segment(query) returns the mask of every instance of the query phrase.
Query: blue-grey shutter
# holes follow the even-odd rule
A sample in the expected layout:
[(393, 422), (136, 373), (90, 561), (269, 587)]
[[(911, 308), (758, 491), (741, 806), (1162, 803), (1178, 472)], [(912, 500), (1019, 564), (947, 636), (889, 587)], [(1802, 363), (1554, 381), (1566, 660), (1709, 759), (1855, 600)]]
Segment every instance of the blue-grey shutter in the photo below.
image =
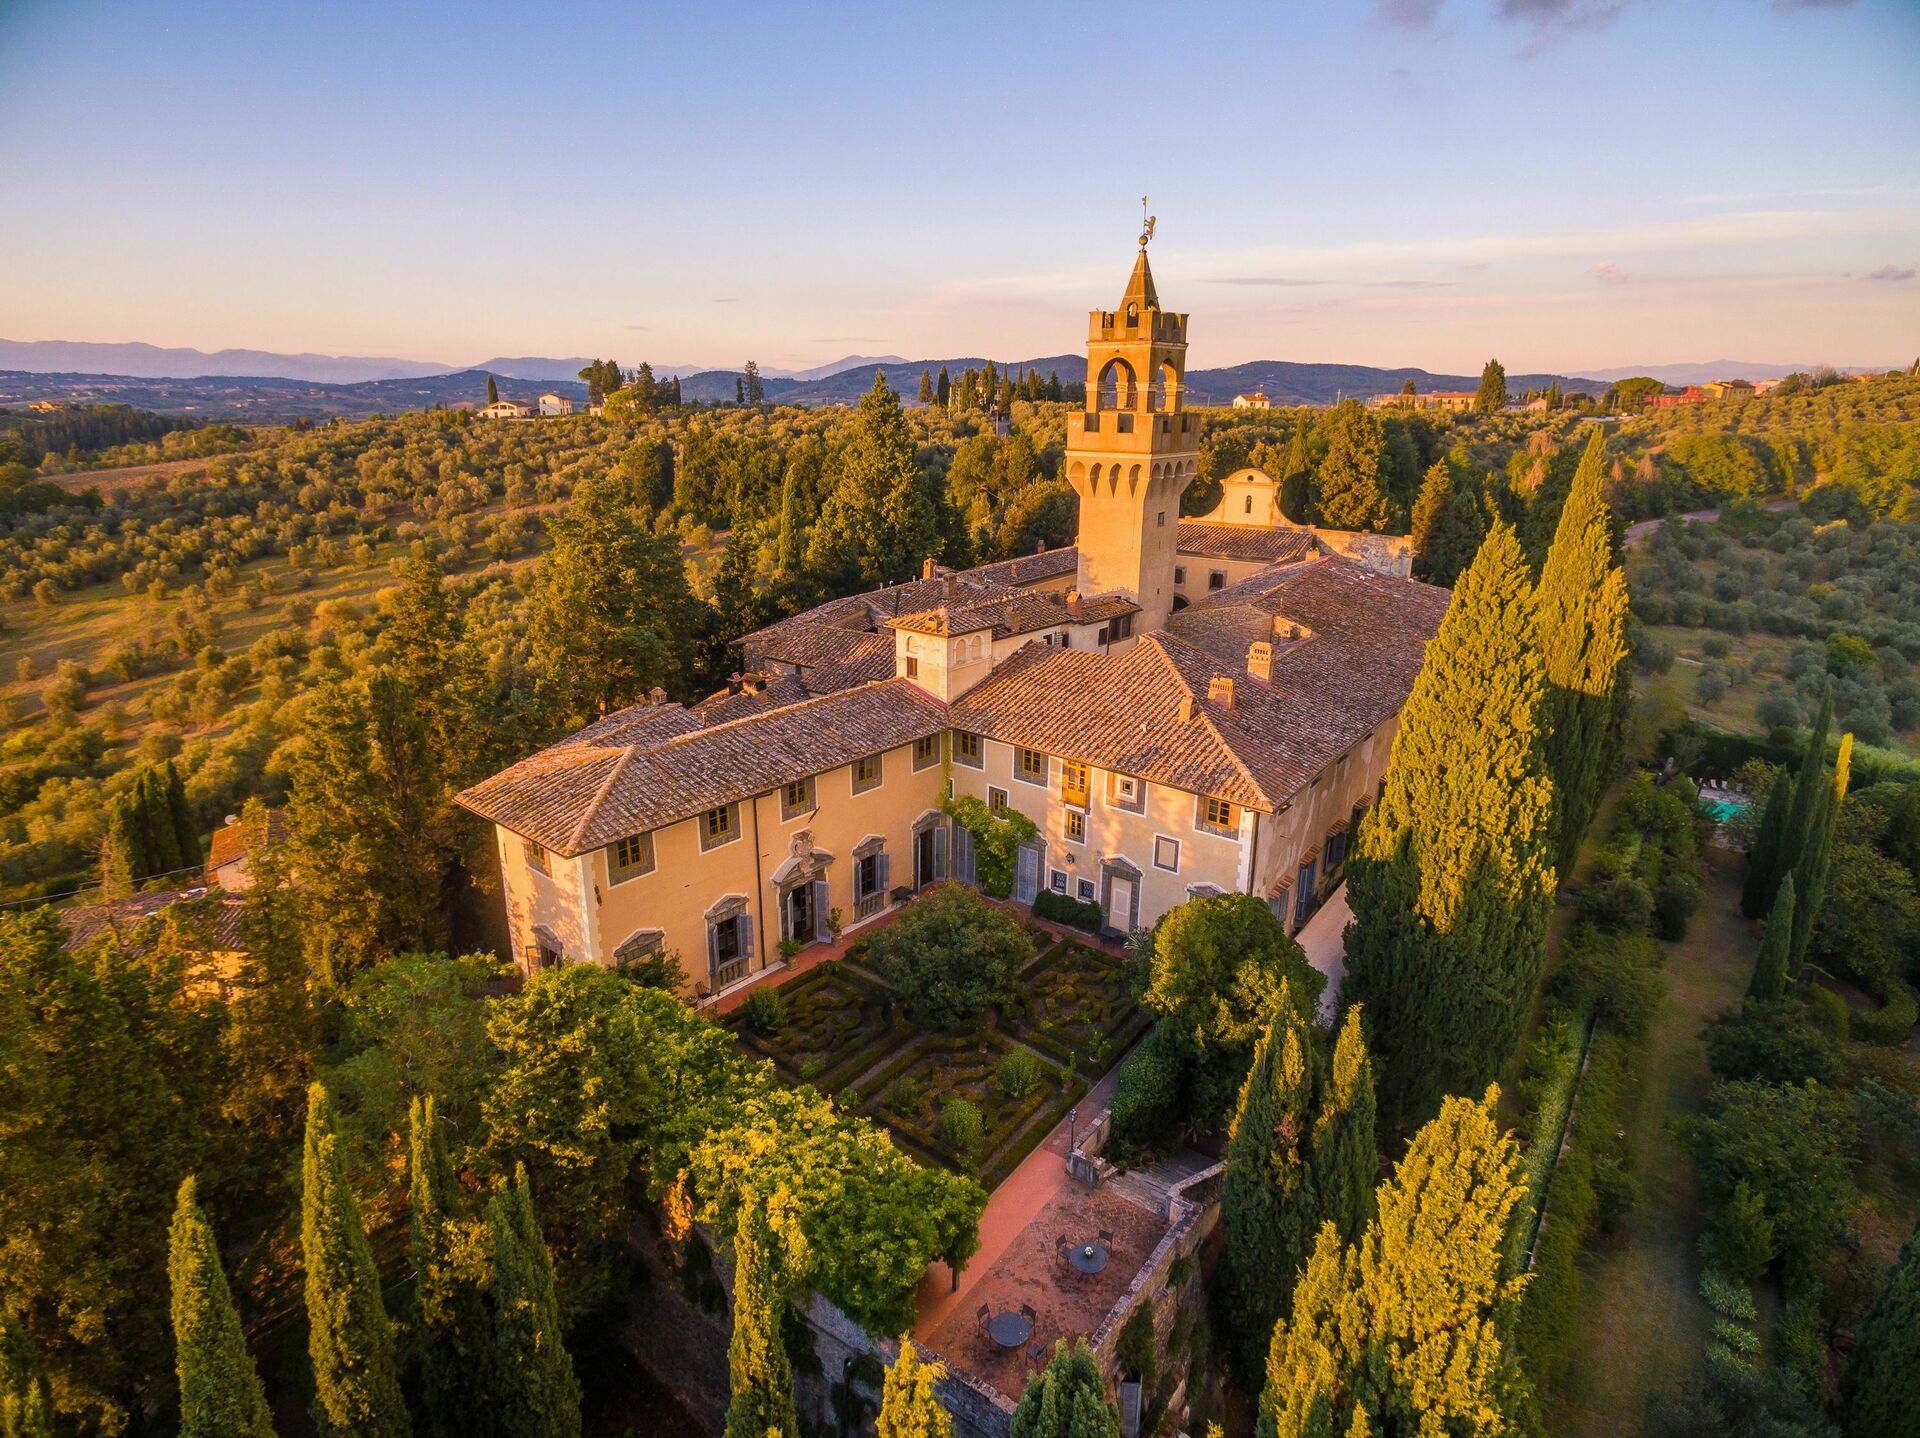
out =
[(827, 879), (819, 879), (813, 883), (813, 902), (814, 936), (817, 940), (829, 937), (828, 916), (830, 906), (829, 885)]
[(716, 973), (719, 965), (718, 954), (718, 926), (710, 923), (708, 929), (709, 971), (711, 975)]
[(956, 825), (953, 831), (954, 859), (954, 876), (969, 885), (977, 882), (972, 832), (962, 825)]
[(754, 961), (757, 957), (753, 939), (753, 921), (750, 913), (742, 913), (738, 918), (740, 941), (739, 946), (742, 958), (746, 961), (749, 968), (756, 967)]
[(934, 856), (933, 860), (934, 872), (933, 877), (937, 880), (944, 880), (948, 875), (948, 837), (944, 826), (934, 829)]
[(877, 856), (877, 891), (884, 894), (890, 890), (890, 855), (884, 851)]

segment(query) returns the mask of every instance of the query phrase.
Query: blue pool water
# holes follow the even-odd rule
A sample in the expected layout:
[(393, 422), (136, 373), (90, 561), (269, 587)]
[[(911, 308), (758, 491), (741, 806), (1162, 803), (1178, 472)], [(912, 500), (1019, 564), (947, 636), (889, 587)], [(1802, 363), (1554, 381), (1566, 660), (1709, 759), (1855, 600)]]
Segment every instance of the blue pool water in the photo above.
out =
[(1704, 802), (1703, 807), (1707, 815), (1717, 823), (1724, 823), (1737, 816), (1747, 808), (1746, 800), (1730, 798), (1715, 798)]

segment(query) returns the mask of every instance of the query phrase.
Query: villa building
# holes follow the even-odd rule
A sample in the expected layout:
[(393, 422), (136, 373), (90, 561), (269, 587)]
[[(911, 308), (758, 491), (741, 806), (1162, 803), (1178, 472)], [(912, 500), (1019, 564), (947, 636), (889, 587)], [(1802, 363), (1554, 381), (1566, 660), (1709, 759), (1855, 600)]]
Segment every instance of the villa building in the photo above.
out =
[(944, 812), (950, 793), (1027, 816), (1038, 832), (1017, 854), (1012, 897), (1025, 904), (1048, 891), (1098, 906), (1108, 930), (1128, 933), (1196, 895), (1254, 893), (1293, 930), (1340, 883), (1349, 836), (1380, 789), (1399, 714), (1449, 596), (1410, 578), (1406, 540), (1296, 526), (1280, 514), (1273, 477), (1249, 468), (1230, 476), (1211, 515), (1182, 519), (1178, 502), (1197, 472), (1201, 422), (1183, 403), (1188, 316), (1161, 309), (1143, 244), (1119, 307), (1090, 314), (1085, 409), (1070, 415), (1062, 470), (1080, 500), (1077, 545), (956, 572), (928, 561), (917, 580), (829, 602), (745, 637), (740, 678), (692, 708), (653, 699), (611, 715), (465, 792), (459, 802), (494, 824), (515, 959), (524, 969), (573, 961), (615, 965), (655, 952), (677, 952), (696, 998), (746, 982), (796, 950), (867, 922), (935, 880), (976, 880), (972, 835)]

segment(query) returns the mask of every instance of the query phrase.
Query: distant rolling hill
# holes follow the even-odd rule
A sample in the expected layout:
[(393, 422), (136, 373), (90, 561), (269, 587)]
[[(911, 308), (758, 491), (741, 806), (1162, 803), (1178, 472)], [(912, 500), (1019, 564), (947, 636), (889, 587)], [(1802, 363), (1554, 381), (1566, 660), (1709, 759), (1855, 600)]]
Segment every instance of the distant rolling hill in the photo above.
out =
[[(485, 402), (487, 374), (492, 373), (502, 396), (530, 401), (549, 389), (583, 404), (587, 391), (577, 380), (547, 377), (574, 360), (501, 360), (454, 372), (333, 384), (282, 377), (200, 376), (191, 378), (0, 370), (0, 406), (44, 399), (121, 402), (157, 412), (261, 422), (477, 406)], [(1396, 392), (1410, 377), (1419, 389), (1475, 389), (1479, 376), (1436, 374), (1413, 368), (1389, 369), (1352, 365), (1257, 361), (1225, 369), (1195, 371), (1188, 376), (1188, 398), (1194, 404), (1228, 404), (1236, 393), (1260, 390), (1276, 405), (1327, 405), (1344, 398)], [(763, 388), (769, 402), (812, 406), (855, 403), (871, 385), (877, 367), (910, 404), (915, 404), (921, 372), (937, 375), (943, 365), (955, 381), (967, 368), (984, 369), (986, 358), (974, 357), (864, 363), (812, 380), (763, 375)], [(707, 370), (682, 375), (682, 396), (688, 401), (729, 402), (735, 397), (738, 370)], [(1084, 357), (1071, 354), (994, 363), (1017, 374), (1029, 368), (1070, 382), (1084, 377)], [(1507, 379), (1510, 392), (1543, 387), (1558, 378), (1565, 389), (1601, 393), (1604, 381), (1545, 374), (1512, 374)]]
[[(452, 407), (478, 407), (486, 402), (486, 372), (481, 370), (344, 384), (330, 384), (275, 377), (224, 377), (166, 378), (73, 373), (47, 374), (0, 370), (0, 408), (41, 399), (123, 403), (154, 412), (258, 423), (282, 422), (298, 418), (317, 420)], [(501, 396), (531, 402), (549, 389), (584, 404), (587, 390), (578, 382), (539, 382), (495, 375)]]

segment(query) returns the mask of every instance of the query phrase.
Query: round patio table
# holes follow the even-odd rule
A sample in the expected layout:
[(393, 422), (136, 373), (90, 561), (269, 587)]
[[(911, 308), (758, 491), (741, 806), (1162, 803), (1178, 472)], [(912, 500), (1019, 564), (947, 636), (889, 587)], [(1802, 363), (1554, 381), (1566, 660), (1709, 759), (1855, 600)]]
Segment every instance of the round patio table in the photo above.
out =
[(988, 1325), (988, 1333), (996, 1345), (1008, 1349), (1022, 1348), (1032, 1336), (1033, 1323), (1022, 1314), (1011, 1310), (991, 1316)]
[(1104, 1270), (1109, 1261), (1109, 1250), (1105, 1244), (1094, 1242), (1073, 1246), (1070, 1250), (1069, 1255), (1071, 1264), (1079, 1271), (1088, 1274), (1097, 1274)]

